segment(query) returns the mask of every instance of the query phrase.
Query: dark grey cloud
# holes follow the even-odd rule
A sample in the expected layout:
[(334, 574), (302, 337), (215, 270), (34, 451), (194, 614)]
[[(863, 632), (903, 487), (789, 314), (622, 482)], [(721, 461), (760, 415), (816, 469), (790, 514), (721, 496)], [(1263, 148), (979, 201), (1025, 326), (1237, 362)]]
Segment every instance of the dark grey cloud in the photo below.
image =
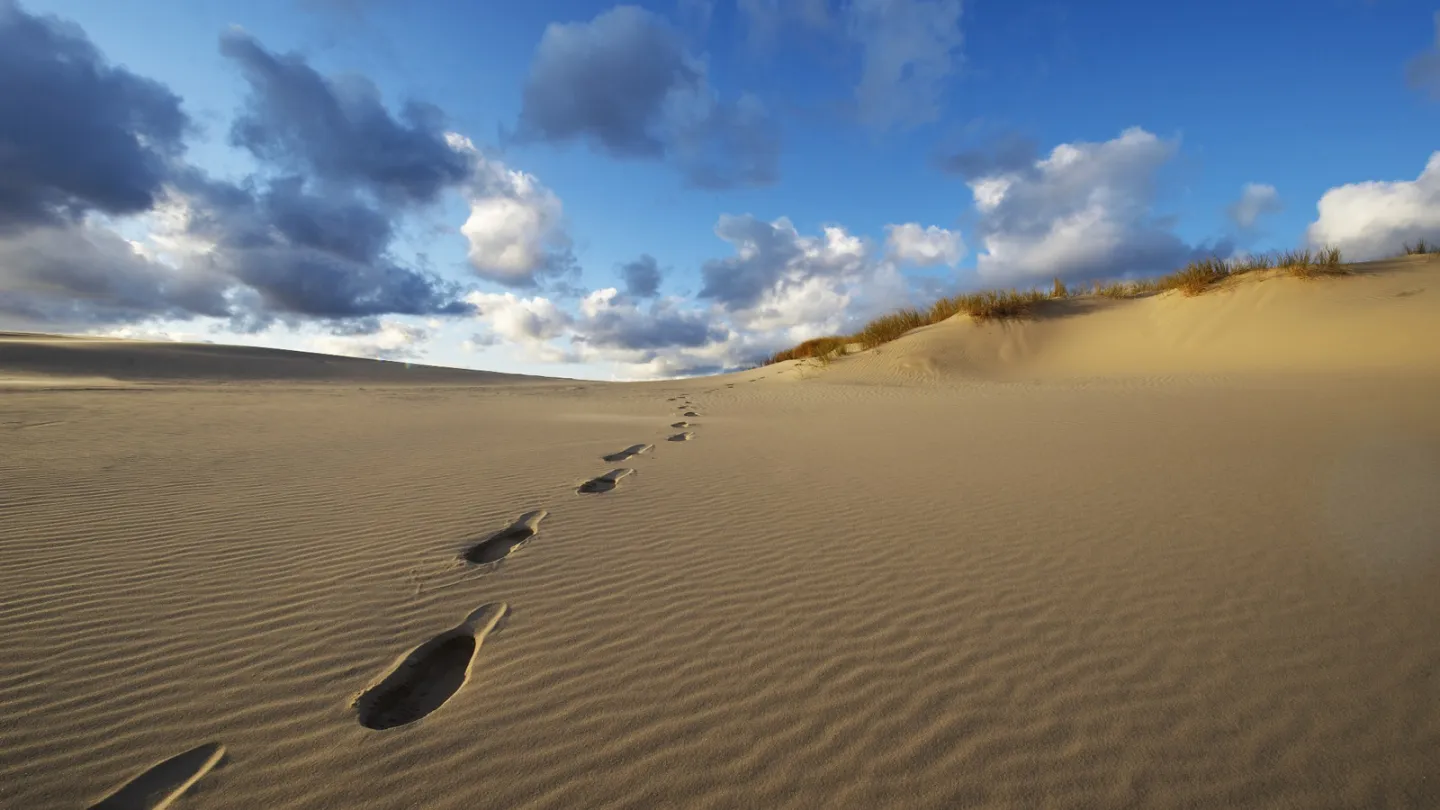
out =
[(662, 275), (656, 259), (648, 254), (642, 254), (639, 258), (623, 265), (620, 269), (621, 274), (626, 286), (626, 292), (631, 296), (638, 298), (649, 298), (657, 294)]
[(436, 106), (414, 101), (405, 104), (398, 119), (386, 109), (373, 82), (362, 77), (328, 78), (321, 75), (296, 54), (274, 55), (245, 33), (230, 32), (221, 37), (221, 52), (237, 64), (252, 90), (246, 106), (232, 127), (231, 140), (268, 164), (312, 175), (322, 181), (367, 189), (383, 199), (405, 204), (431, 202), (444, 190), (466, 181), (472, 173), (472, 158), (448, 145), (444, 136), (444, 116)]
[(1411, 88), (1425, 92), (1434, 100), (1440, 100), (1440, 11), (1434, 14), (1435, 42), (1431, 49), (1411, 59), (1406, 66), (1406, 81)]
[(289, 178), (259, 190), (212, 181), (193, 180), (185, 185), (186, 200), (193, 208), (187, 235), (217, 245), (206, 259), (213, 267), (258, 293), (266, 311), (329, 319), (359, 318), (384, 314), (455, 315), (473, 312), (473, 307), (461, 300), (459, 287), (424, 271), (404, 266), (387, 253), (392, 225), (386, 215), (357, 199), (310, 194), (297, 179)]
[[(26, 14), (10, 0), (0, 0), (0, 314), (29, 323), (85, 327), (153, 319), (227, 318), (235, 329), (257, 329), (273, 322), (317, 321), (342, 329), (373, 329), (379, 315), (459, 315), (473, 312), (458, 286), (400, 261), (391, 251), (398, 217), (448, 188), (471, 182), (473, 157), (446, 144), (437, 110), (412, 103), (397, 120), (380, 104), (373, 85), (363, 80), (337, 81), (322, 77), (296, 56), (276, 57), (242, 34), (227, 35), (220, 46), (244, 71), (252, 92), (233, 132), (261, 160), (262, 172), (240, 184), (216, 181), (180, 161), (188, 123), (174, 94), (159, 84), (110, 66), (77, 26)], [(162, 254), (154, 243), (144, 253), (109, 228), (79, 219), (87, 211), (129, 216), (155, 211), (164, 203), (167, 216), (154, 223), (169, 240)]]
[(803, 254), (793, 232), (775, 224), (764, 222), (750, 215), (739, 216), (722, 216), (714, 231), (719, 237), (737, 246), (745, 246), (748, 250), (738, 251), (735, 255), (704, 262), (701, 271), (703, 285), (698, 297), (715, 300), (730, 308), (745, 308), (755, 305), (763, 294), (775, 284), (786, 266)]
[(616, 158), (671, 159), (691, 184), (708, 188), (765, 185), (776, 181), (779, 147), (778, 127), (756, 99), (747, 97), (735, 102), (719, 101), (708, 84), (703, 64), (687, 54), (680, 33), (659, 16), (636, 6), (617, 6), (587, 22), (549, 25), (537, 49), (522, 93), (522, 107), (514, 137), (522, 141), (585, 141)]
[(188, 318), (199, 315), (227, 318), (232, 315), (231, 280), (204, 267), (172, 268), (136, 253), (129, 243), (111, 231), (79, 224), (59, 223), (34, 227), (0, 240), (0, 316), (40, 326), (57, 323), (84, 329), (93, 325), (134, 323), (153, 318)]
[(576, 339), (599, 348), (630, 350), (653, 350), (683, 348), (695, 348), (726, 340), (729, 336), (729, 330), (711, 321), (706, 313), (680, 311), (663, 302), (655, 302), (647, 312), (631, 306), (604, 308), (585, 318)]
[(1022, 171), (1032, 167), (1038, 156), (1037, 146), (1034, 141), (1018, 133), (1012, 132), (1000, 135), (981, 145), (944, 152), (936, 156), (935, 163), (941, 170), (968, 180), (986, 176)]
[(78, 27), (55, 18), (30, 15), (11, 0), (0, 0), (0, 232), (30, 225), (76, 219), (89, 210), (121, 215), (151, 209), (173, 158), (180, 152), (188, 121), (176, 96), (162, 85), (109, 64)]

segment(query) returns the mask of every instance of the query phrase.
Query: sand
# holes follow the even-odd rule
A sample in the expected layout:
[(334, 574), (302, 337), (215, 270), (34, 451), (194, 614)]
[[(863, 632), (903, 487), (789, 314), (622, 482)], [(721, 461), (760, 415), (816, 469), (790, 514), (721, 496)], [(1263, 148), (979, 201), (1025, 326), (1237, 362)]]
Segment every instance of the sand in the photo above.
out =
[(827, 367), (797, 362), (703, 380), (619, 384), (508, 377), (250, 349), (6, 335), (0, 345), (0, 613), (0, 807), (161, 806), (180, 808), (1437, 808), (1440, 789), (1440, 262), (1394, 261), (1345, 279), (1251, 278), (1199, 297), (1067, 303), (1019, 325), (948, 321)]

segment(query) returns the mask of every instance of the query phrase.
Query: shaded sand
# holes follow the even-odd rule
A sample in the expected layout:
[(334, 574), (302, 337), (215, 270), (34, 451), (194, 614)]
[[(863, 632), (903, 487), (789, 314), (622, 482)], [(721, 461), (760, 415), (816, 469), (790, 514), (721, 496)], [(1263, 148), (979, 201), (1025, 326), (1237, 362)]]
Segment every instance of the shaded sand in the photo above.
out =
[[(1440, 805), (1440, 363), (1440, 265), (1412, 263), (1370, 278), (1312, 282), (1277, 278), (1187, 301), (1106, 302), (1092, 313), (1002, 327), (946, 322), (822, 370), (790, 364), (695, 382), (606, 384), (454, 376), (442, 384), (403, 383), (404, 368), (376, 364), (368, 381), (282, 381), (255, 349), (245, 377), (150, 382), (127, 390), (11, 390), (0, 394), (0, 807), (84, 807), (199, 740), (224, 741), (227, 762), (195, 783), (175, 807), (684, 808), (1432, 808)], [(385, 678), (403, 653), (438, 638), (400, 714), (440, 707), (421, 720), (379, 731), (363, 726), (353, 698)], [(457, 558), (478, 540), (543, 508), (543, 539), (483, 576)], [(575, 495), (577, 483), (607, 472), (599, 457), (636, 444), (655, 444), (638, 474), (600, 497)], [(687, 446), (666, 444), (679, 392), (695, 389), (706, 420)], [(478, 606), (504, 601), (514, 612), (502, 633), (443, 635)], [(75, 363), (4, 371), (127, 378), (79, 349)], [(1143, 349), (1110, 332), (1143, 321), (1154, 330)], [(210, 347), (186, 348), (198, 368)]]

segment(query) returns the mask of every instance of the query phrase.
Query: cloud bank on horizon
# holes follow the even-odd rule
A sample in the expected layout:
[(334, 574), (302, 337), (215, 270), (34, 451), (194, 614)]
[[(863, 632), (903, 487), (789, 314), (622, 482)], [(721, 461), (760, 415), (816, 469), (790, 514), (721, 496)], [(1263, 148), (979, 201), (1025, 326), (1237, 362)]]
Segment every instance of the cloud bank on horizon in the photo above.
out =
[[(726, 22), (753, 69), (764, 70), (787, 40), (808, 38), (853, 62), (824, 126), (856, 129), (861, 143), (918, 137), (946, 115), (966, 75), (967, 9), (959, 0), (687, 0), (661, 9), (625, 4), (545, 25), (517, 78), (518, 108), (491, 144), (461, 128), (443, 106), (417, 99), (388, 104), (379, 84), (361, 74), (323, 71), (299, 51), (276, 50), (238, 26), (215, 32), (215, 52), (242, 88), (221, 134), (243, 170), (202, 165), (191, 156), (202, 126), (168, 84), (112, 62), (79, 23), (0, 0), (0, 328), (233, 339), (371, 357), (492, 366), (497, 359), (532, 372), (640, 378), (738, 369), (796, 341), (853, 328), (868, 317), (953, 289), (1113, 278), (1165, 272), (1195, 257), (1243, 250), (1284, 210), (1315, 208), (1296, 244), (1337, 244), (1352, 261), (1391, 255), (1405, 240), (1440, 240), (1440, 151), (1413, 156), (1423, 167), (1413, 179), (1353, 180), (1326, 188), (1317, 199), (1288, 198), (1267, 177), (1248, 177), (1216, 211), (1215, 232), (1197, 237), (1160, 204), (1188, 143), (1127, 122), (1099, 140), (1073, 138), (1041, 150), (1036, 138), (1017, 130), (914, 160), (963, 189), (945, 222), (879, 214), (872, 237), (818, 214), (759, 216), (726, 204), (727, 194), (782, 194), (788, 157), (808, 147), (791, 141), (796, 119), (774, 95), (734, 86), (695, 40)], [(563, 194), (517, 164), (515, 155), (529, 150), (654, 169), (674, 178), (674, 192), (716, 199), (709, 257), (683, 267), (664, 259), (637, 228), (627, 258), (589, 267)], [(1439, 33), (1432, 49), (1401, 60), (1395, 78), (1421, 102), (1440, 98)], [(456, 243), (456, 261), (437, 265), (416, 241)], [(365, 4), (310, 2), (314, 7), (363, 15)]]

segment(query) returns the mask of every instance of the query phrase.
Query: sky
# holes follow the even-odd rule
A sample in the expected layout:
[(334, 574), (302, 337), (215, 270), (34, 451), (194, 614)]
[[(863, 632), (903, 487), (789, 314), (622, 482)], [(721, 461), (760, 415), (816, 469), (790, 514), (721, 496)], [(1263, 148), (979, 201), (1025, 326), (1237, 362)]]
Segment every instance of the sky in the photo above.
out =
[(1407, 240), (1440, 240), (1440, 6), (1402, 0), (1221, 0), (1157, 3), (1132, 0), (670, 0), (618, 5), (588, 0), (133, 0), (0, 0), (0, 329), (257, 345), (509, 372), (604, 380), (666, 378), (745, 368), (805, 338), (851, 331), (875, 315), (958, 291), (1134, 277), (1166, 273), (1195, 258), (1333, 244), (1351, 261), (1393, 256)]

